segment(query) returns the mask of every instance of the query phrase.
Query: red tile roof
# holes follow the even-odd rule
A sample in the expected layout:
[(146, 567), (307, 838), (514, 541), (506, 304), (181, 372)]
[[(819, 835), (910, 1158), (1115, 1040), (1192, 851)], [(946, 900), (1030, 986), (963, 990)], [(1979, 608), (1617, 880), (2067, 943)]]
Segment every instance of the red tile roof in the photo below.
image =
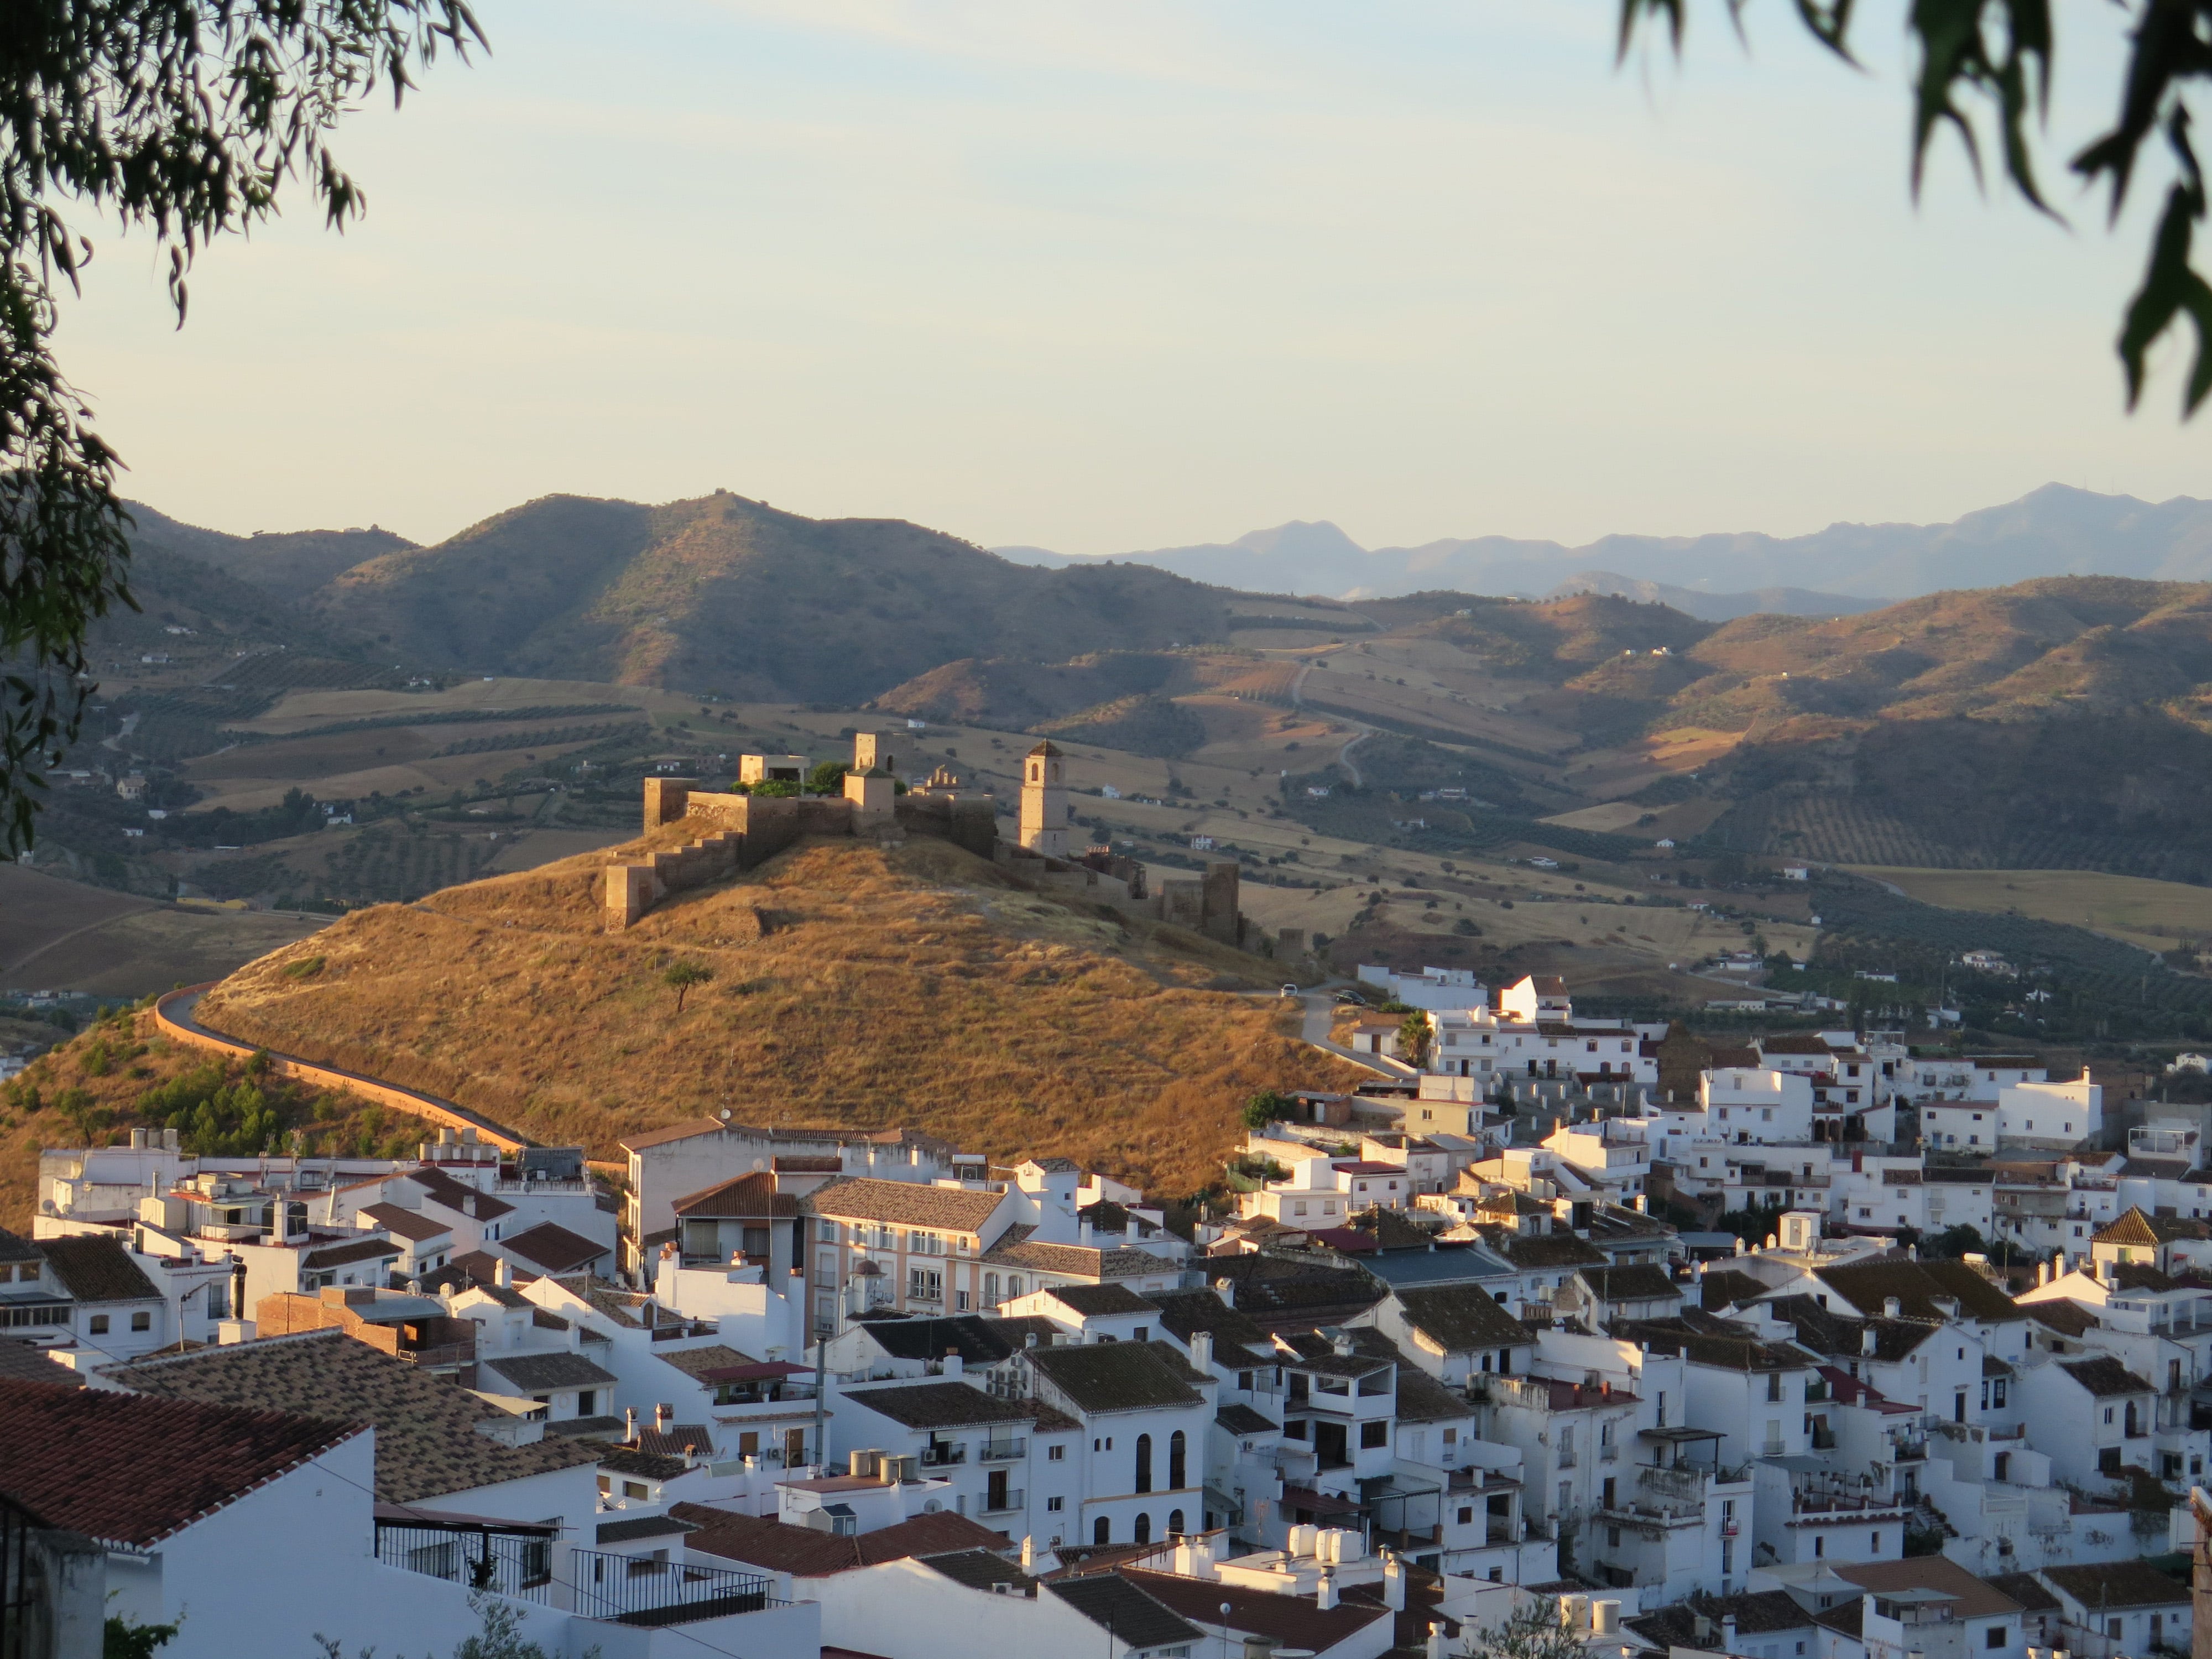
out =
[(53, 1526), (81, 1532), (103, 1542), (142, 1548), (160, 1541), (337, 1444), (367, 1431), (364, 1426), (275, 1412), (0, 1378), (0, 1490)]

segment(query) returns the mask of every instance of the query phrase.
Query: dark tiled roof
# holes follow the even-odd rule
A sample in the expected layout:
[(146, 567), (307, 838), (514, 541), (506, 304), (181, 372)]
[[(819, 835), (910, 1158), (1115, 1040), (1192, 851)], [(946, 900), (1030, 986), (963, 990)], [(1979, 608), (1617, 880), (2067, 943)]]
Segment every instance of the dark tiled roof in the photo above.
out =
[(1382, 1284), (1359, 1267), (1325, 1266), (1255, 1253), (1207, 1260), (1205, 1271), (1217, 1286), (1225, 1280), (1231, 1288), (1234, 1310), (1265, 1328), (1279, 1322), (1340, 1320), (1373, 1305), (1386, 1293)]
[(1468, 1401), (1411, 1363), (1401, 1363), (1397, 1369), (1395, 1415), (1401, 1423), (1457, 1420), (1474, 1417), (1475, 1409)]
[(1202, 1399), (1186, 1379), (1188, 1366), (1171, 1363), (1163, 1352), (1169, 1345), (1149, 1343), (1104, 1343), (1024, 1350), (1025, 1360), (1084, 1413), (1104, 1413), (1200, 1404)]
[(1036, 1414), (1033, 1405), (999, 1398), (960, 1381), (847, 1391), (842, 1399), (865, 1407), (908, 1427), (924, 1430), (997, 1423), (1032, 1421)]
[(677, 1200), (672, 1209), (678, 1217), (686, 1218), (772, 1219), (796, 1217), (799, 1212), (798, 1199), (790, 1194), (778, 1193), (774, 1175), (758, 1171), (727, 1180)]
[(386, 1238), (372, 1238), (348, 1243), (326, 1247), (312, 1251), (301, 1259), (301, 1267), (312, 1270), (330, 1269), (368, 1260), (395, 1258), (404, 1253), (403, 1247)]
[(1887, 1297), (1899, 1297), (1904, 1315), (1929, 1320), (1945, 1316), (1934, 1300), (1938, 1297), (1957, 1300), (1961, 1316), (1993, 1322), (2007, 1322), (2025, 1316), (2012, 1299), (1964, 1261), (1889, 1261), (1820, 1268), (1819, 1276), (1863, 1313), (1881, 1314)]
[(631, 1540), (642, 1538), (681, 1535), (698, 1530), (697, 1525), (666, 1515), (601, 1522), (597, 1526), (596, 1537), (599, 1545)]
[(85, 1387), (85, 1381), (73, 1368), (62, 1364), (49, 1356), (46, 1348), (23, 1340), (0, 1337), (0, 1379), (44, 1382), (52, 1386), (72, 1388)]
[(1033, 1597), (1038, 1583), (1003, 1557), (987, 1549), (973, 1549), (920, 1558), (921, 1565), (971, 1589), (994, 1591), (1001, 1585), (1009, 1587), (1006, 1592)]
[(1045, 1586), (1048, 1591), (1131, 1649), (1200, 1643), (1203, 1633), (1127, 1578), (1110, 1572), (1091, 1577), (1056, 1580)]
[(2047, 1613), (2061, 1611), (2061, 1603), (2032, 1572), (1988, 1575), (1987, 1581), (1990, 1585), (2031, 1613)]
[(2100, 1322), (2086, 1310), (2066, 1300), (2055, 1298), (2021, 1304), (2035, 1322), (2066, 1335), (2079, 1338), (2088, 1329), (2098, 1327)]
[(669, 1512), (701, 1528), (685, 1539), (685, 1548), (801, 1577), (824, 1576), (884, 1561), (1003, 1547), (1006, 1540), (975, 1522), (949, 1510), (920, 1516), (898, 1524), (854, 1535), (839, 1535), (766, 1518), (741, 1515), (693, 1504), (678, 1503)]
[(0, 1378), (0, 1478), (7, 1494), (50, 1524), (106, 1542), (139, 1547), (149, 1547), (362, 1431), (361, 1424), (182, 1400), (156, 1399), (103, 1389), (76, 1389)]
[(363, 1206), (359, 1213), (389, 1233), (417, 1243), (450, 1234), (453, 1225), (387, 1201)]
[(79, 1303), (160, 1300), (161, 1292), (131, 1259), (119, 1240), (96, 1236), (81, 1236), (41, 1240), (39, 1248), (64, 1288)]
[(601, 1468), (609, 1472), (664, 1482), (682, 1475), (690, 1467), (681, 1455), (653, 1451), (634, 1445), (623, 1443), (594, 1449), (594, 1455)]
[(1120, 1284), (1103, 1283), (1098, 1285), (1055, 1287), (1050, 1293), (1054, 1298), (1076, 1313), (1087, 1316), (1151, 1313), (1157, 1310), (1155, 1303)]
[(1018, 1344), (994, 1327), (1006, 1322), (991, 1321), (974, 1315), (939, 1317), (910, 1317), (900, 1319), (869, 1319), (855, 1322), (855, 1328), (865, 1330), (886, 1354), (896, 1358), (929, 1361), (940, 1360), (949, 1352), (957, 1352), (966, 1365), (992, 1366), (1006, 1360)]
[(1717, 1268), (1709, 1270), (1697, 1280), (1700, 1305), (1706, 1311), (1714, 1311), (1765, 1295), (1770, 1287), (1751, 1275), (1734, 1269)]
[(474, 1219), (494, 1220), (514, 1212), (514, 1206), (495, 1196), (459, 1181), (442, 1170), (427, 1165), (406, 1171), (404, 1178), (423, 1190), (427, 1197), (452, 1210), (468, 1215), (472, 1201)]
[(656, 1358), (696, 1380), (705, 1381), (707, 1372), (757, 1363), (750, 1357), (724, 1344), (714, 1344), (697, 1347), (657, 1354)]
[(1936, 1328), (1929, 1324), (1883, 1318), (1861, 1320), (1824, 1308), (1817, 1298), (1806, 1294), (1779, 1297), (1768, 1304), (1774, 1316), (1795, 1325), (1799, 1343), (1818, 1354), (1836, 1358), (1854, 1359), (1864, 1357), (1863, 1332), (1870, 1328), (1876, 1333), (1875, 1358), (1889, 1363), (1905, 1358), (1935, 1334)]
[(482, 1363), (518, 1389), (526, 1392), (599, 1388), (615, 1384), (618, 1380), (614, 1375), (579, 1353), (565, 1352), (535, 1354), (511, 1355), (486, 1359)]
[(1215, 1419), (1217, 1425), (1233, 1435), (1241, 1436), (1279, 1431), (1279, 1425), (1249, 1406), (1239, 1402), (1232, 1402), (1218, 1409)]
[(500, 1243), (502, 1252), (520, 1256), (550, 1273), (566, 1273), (583, 1268), (611, 1254), (611, 1250), (551, 1222), (542, 1223)]
[[(1717, 1630), (1724, 1618), (1735, 1618), (1739, 1636), (1765, 1635), (1809, 1627), (1814, 1619), (1785, 1591), (1741, 1594), (1723, 1598), (1698, 1597), (1626, 1621), (1630, 1628), (1662, 1650), (1678, 1646), (1694, 1649), (1711, 1646), (1717, 1639)], [(1711, 1620), (1713, 1629), (1699, 1640), (1694, 1622), (1700, 1614)]]
[(2179, 1281), (2148, 1264), (2113, 1262), (2106, 1264), (2102, 1271), (2112, 1284), (2119, 1289), (2160, 1291), (2179, 1288)]
[(1401, 1290), (1395, 1294), (1408, 1324), (1449, 1352), (1530, 1345), (1534, 1340), (1527, 1328), (1513, 1317), (1484, 1289), (1469, 1285)]
[[(1389, 1613), (1385, 1609), (1342, 1604), (1330, 1610), (1319, 1609), (1312, 1599), (1126, 1567), (1119, 1574), (1178, 1614), (1198, 1624), (1220, 1628), (1224, 1621), (1232, 1631), (1276, 1638), (1280, 1644), (1326, 1651), (1349, 1639)], [(1227, 1616), (1218, 1611), (1224, 1602), (1231, 1607)]]
[(1662, 1267), (1655, 1265), (1643, 1264), (1603, 1268), (1584, 1268), (1578, 1275), (1601, 1301), (1649, 1300), (1681, 1297), (1683, 1291)]
[(506, 1415), (451, 1382), (375, 1350), (334, 1329), (202, 1350), (183, 1357), (106, 1368), (102, 1373), (123, 1387), (151, 1395), (247, 1407), (302, 1412), (376, 1425), (376, 1496), (386, 1502), (409, 1504), (597, 1461), (595, 1449), (550, 1440), (513, 1447), (489, 1438), (476, 1425)]
[(32, 1240), (0, 1228), (0, 1261), (17, 1261), (40, 1259), (40, 1249)]
[(2041, 1571), (2051, 1584), (2090, 1610), (2168, 1606), (2191, 1601), (2191, 1588), (2139, 1559), (2088, 1565), (2048, 1566)]
[(1610, 1328), (1613, 1333), (1648, 1343), (1654, 1352), (1679, 1354), (1692, 1363), (1734, 1371), (1760, 1372), (1810, 1369), (1814, 1361), (1793, 1344), (1761, 1342), (1739, 1328), (1700, 1314), (1705, 1328), (1688, 1318), (1620, 1322)]
[(1833, 1564), (1836, 1573), (1877, 1595), (1908, 1589), (1929, 1589), (1954, 1598), (1951, 1604), (1954, 1617), (1960, 1620), (1996, 1617), (2016, 1611), (2016, 1605), (1986, 1582), (1940, 1554), (1893, 1561)]
[(2104, 1397), (2153, 1393), (2152, 1384), (2130, 1371), (2123, 1362), (2107, 1355), (2076, 1361), (2059, 1361), (2061, 1367), (2094, 1395)]
[(1501, 1229), (1483, 1229), (1484, 1237), (1490, 1247), (1517, 1269), (1598, 1267), (1609, 1265), (1612, 1259), (1603, 1252), (1568, 1233), (1536, 1237), (1520, 1237)]

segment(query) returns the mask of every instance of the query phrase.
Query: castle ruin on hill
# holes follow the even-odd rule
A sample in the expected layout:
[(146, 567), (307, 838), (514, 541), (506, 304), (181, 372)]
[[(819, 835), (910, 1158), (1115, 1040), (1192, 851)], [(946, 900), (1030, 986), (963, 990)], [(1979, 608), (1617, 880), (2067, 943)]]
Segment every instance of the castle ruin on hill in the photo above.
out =
[[(603, 877), (603, 926), (611, 933), (632, 927), (668, 894), (732, 878), (807, 836), (865, 838), (889, 845), (918, 835), (949, 841), (1041, 886), (1071, 890), (1121, 912), (1177, 926), (1231, 946), (1243, 946), (1252, 928), (1240, 912), (1239, 866), (1232, 860), (1213, 861), (1200, 876), (1152, 881), (1146, 866), (1103, 845), (1072, 852), (1065, 755), (1048, 739), (1025, 756), (1016, 840), (1000, 836), (995, 796), (969, 787), (942, 767), (927, 781), (901, 792), (895, 774), (896, 758), (879, 733), (859, 733), (841, 796), (702, 791), (695, 779), (658, 775), (643, 781), (643, 829), (647, 834), (678, 823), (694, 836), (685, 845), (605, 866)], [(744, 786), (799, 784), (809, 770), (806, 756), (740, 756), (739, 781)]]

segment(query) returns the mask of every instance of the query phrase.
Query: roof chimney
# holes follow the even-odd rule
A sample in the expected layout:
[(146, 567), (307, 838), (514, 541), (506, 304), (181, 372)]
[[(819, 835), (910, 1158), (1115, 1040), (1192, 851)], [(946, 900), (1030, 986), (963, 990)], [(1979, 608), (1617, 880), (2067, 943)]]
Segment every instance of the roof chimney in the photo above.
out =
[(1202, 1373), (1210, 1371), (1212, 1361), (1212, 1335), (1211, 1332), (1200, 1330), (1193, 1333), (1188, 1340), (1189, 1360), (1193, 1369)]
[(1884, 1316), (1892, 1319), (1900, 1318), (1903, 1311), (1901, 1299), (1893, 1296), (1884, 1298), (1883, 1310)]
[(657, 1433), (666, 1433), (672, 1425), (673, 1417), (673, 1406), (666, 1402), (659, 1402), (654, 1406), (654, 1429)]
[(942, 1374), (948, 1377), (961, 1377), (963, 1373), (963, 1359), (957, 1347), (945, 1350), (941, 1366)]
[(1733, 1654), (1736, 1650), (1738, 1632), (1737, 1620), (1734, 1613), (1724, 1614), (1721, 1623), (1723, 1650)]
[(1337, 1593), (1333, 1574), (1324, 1570), (1321, 1576), (1316, 1597), (1316, 1609), (1322, 1611), (1333, 1610), (1338, 1604)]
[(636, 1409), (633, 1407), (625, 1408), (625, 1443), (635, 1443), (638, 1437), (638, 1417)]
[(510, 1261), (503, 1256), (497, 1260), (495, 1270), (495, 1285), (500, 1288), (512, 1288), (513, 1278)]

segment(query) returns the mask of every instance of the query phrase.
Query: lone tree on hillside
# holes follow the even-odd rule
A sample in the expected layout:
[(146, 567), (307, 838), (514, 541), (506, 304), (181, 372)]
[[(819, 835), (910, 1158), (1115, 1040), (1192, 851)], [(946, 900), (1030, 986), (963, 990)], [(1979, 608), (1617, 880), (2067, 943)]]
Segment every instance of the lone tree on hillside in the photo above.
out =
[(714, 977), (712, 970), (700, 964), (688, 961), (676, 963), (665, 969), (660, 977), (664, 983), (676, 989), (678, 996), (677, 1012), (681, 1015), (689, 990), (696, 986), (711, 981)]
[(119, 459), (93, 430), (88, 404), (64, 378), (52, 351), (59, 279), (75, 290), (93, 246), (63, 215), (68, 205), (112, 216), (124, 229), (149, 228), (167, 253), (167, 288), (180, 326), (185, 315), (188, 272), (203, 244), (271, 216), (286, 181), (300, 179), (338, 229), (363, 209), (363, 195), (325, 145), (342, 111), (386, 86), (397, 104), (413, 86), (412, 68), (486, 42), (467, 0), (41, 0), (9, 6), (0, 39), (0, 849), (10, 854), (29, 846), (45, 771), (77, 735), (91, 677), (84, 650), (89, 626), (118, 605), (137, 608), (128, 585), (130, 518), (115, 489)]
[(1265, 1090), (1250, 1096), (1242, 1111), (1242, 1121), (1248, 1130), (1263, 1129), (1268, 1123), (1287, 1118), (1297, 1104), (1289, 1096), (1274, 1090)]

